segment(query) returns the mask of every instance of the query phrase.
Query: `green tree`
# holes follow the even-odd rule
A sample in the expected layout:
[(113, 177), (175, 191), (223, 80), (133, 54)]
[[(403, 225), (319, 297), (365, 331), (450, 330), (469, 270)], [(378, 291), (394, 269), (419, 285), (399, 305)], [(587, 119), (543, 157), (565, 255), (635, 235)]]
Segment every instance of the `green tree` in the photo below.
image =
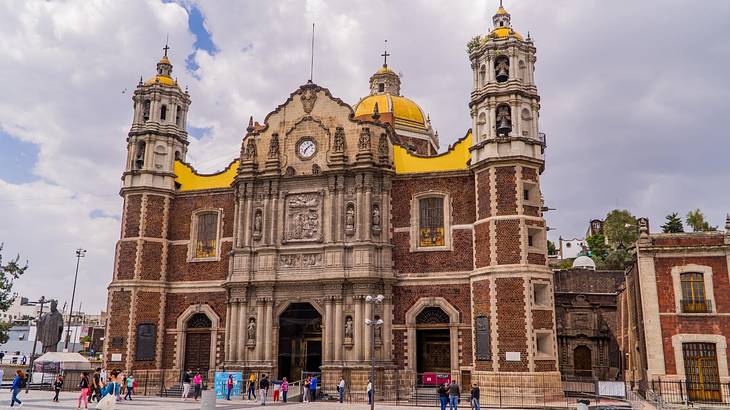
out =
[[(600, 269), (613, 270), (624, 270), (627, 264), (629, 264), (632, 260), (631, 254), (627, 250), (621, 249), (617, 249), (610, 252), (602, 262)], [(598, 263), (597, 266), (598, 269)]]
[[(8, 310), (15, 299), (14, 295), (12, 293), (12, 289), (14, 281), (24, 274), (28, 267), (27, 261), (23, 266), (19, 262), (20, 258), (19, 255), (5, 264), (3, 264), (2, 254), (3, 244), (0, 243), (0, 311), (4, 312)], [(3, 323), (0, 327), (0, 343), (5, 343), (8, 339), (8, 335), (9, 323)]]
[(627, 210), (621, 210), (615, 209), (608, 213), (604, 222), (603, 230), (606, 237), (611, 248), (616, 249), (621, 243), (625, 247), (631, 246), (636, 240), (638, 236), (637, 227), (637, 219)]
[(689, 226), (692, 227), (693, 231), (697, 232), (716, 231), (718, 228), (717, 226), (713, 227), (709, 225), (700, 209), (698, 209), (689, 212), (686, 217), (686, 221)]
[(548, 240), (547, 243), (548, 255), (555, 255), (556, 253), (556, 248), (554, 243), (550, 240)]
[(595, 234), (586, 238), (586, 242), (590, 251), (590, 256), (595, 259), (598, 258), (603, 258), (607, 256), (609, 249), (606, 243), (604, 235), (600, 234)]
[(663, 225), (661, 227), (664, 233), (680, 233), (684, 232), (684, 228), (681, 219), (679, 217), (677, 211), (673, 213), (666, 216), (667, 222)]

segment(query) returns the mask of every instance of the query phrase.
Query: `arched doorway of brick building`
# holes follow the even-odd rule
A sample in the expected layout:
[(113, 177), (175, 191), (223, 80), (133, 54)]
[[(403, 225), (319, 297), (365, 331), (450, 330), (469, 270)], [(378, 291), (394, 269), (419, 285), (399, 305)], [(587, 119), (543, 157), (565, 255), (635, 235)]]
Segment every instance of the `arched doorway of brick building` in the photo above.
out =
[(574, 369), (574, 375), (578, 377), (593, 377), (592, 360), (592, 354), (591, 350), (588, 346), (580, 345), (575, 348), (573, 353)]
[(416, 369), (417, 373), (428, 373), (432, 372), (441, 373), (449, 373), (451, 370), (451, 349), (450, 330), (449, 326), (450, 320), (450, 316), (439, 307), (435, 306), (424, 307), (416, 317)]
[(322, 315), (309, 303), (292, 303), (279, 315), (278, 340), (278, 379), (286, 377), (290, 380), (298, 380), (302, 372), (319, 372), (322, 364)]
[(186, 321), (185, 339), (184, 367), (188, 369), (205, 371), (209, 370), (211, 356), (211, 334), (212, 322), (205, 313), (195, 313)]

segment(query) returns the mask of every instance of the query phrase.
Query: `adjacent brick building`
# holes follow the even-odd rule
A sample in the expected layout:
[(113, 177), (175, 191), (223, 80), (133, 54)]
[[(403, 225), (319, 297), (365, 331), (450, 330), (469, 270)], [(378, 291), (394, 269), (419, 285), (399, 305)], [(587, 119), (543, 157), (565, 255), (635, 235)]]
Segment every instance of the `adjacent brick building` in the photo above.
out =
[(621, 329), (620, 344), (626, 359), (626, 379), (633, 382), (634, 387), (642, 391), (664, 396), (664, 400), (681, 403), (685, 401), (730, 403), (727, 340), (730, 335), (730, 215), (725, 226), (726, 232), (707, 232), (664, 234), (650, 234), (647, 219), (640, 219), (640, 233), (636, 249), (636, 262), (626, 271), (626, 289), (621, 296)]
[[(460, 140), (437, 156), (438, 139), (421, 107), (400, 94), (400, 77), (385, 64), (370, 78), (370, 94), (352, 107), (311, 81), (297, 89), (259, 124), (250, 119), (238, 158), (219, 174), (201, 175), (185, 162), (188, 142), (185, 124), (190, 98), (171, 77), (172, 66), (165, 53), (155, 77), (139, 84), (134, 94), (134, 120), (128, 139), (128, 159), (123, 178), (124, 213), (109, 298), (110, 319), (105, 358), (106, 366), (133, 369), (251, 369), (297, 380), (302, 371), (322, 371), (326, 387), (343, 375), (354, 389), (364, 389), (372, 349), (377, 359), (379, 383), (395, 373), (414, 381), (420, 373), (450, 373), (455, 379), (476, 381), (485, 387), (514, 382), (533, 388), (520, 390), (527, 397), (559, 393), (558, 373), (552, 273), (546, 265), (546, 232), (539, 178), (544, 169), (545, 136), (538, 131), (539, 98), (533, 75), (536, 49), (531, 38), (524, 38), (511, 27), (510, 16), (501, 6), (494, 17), (494, 30), (469, 42), (469, 57), (473, 70), (473, 88), (469, 103), (473, 124)], [(372, 329), (364, 319), (382, 320), (382, 327)], [(384, 295), (382, 303), (371, 303), (367, 296)], [(538, 389), (542, 385), (556, 386), (553, 392)]]

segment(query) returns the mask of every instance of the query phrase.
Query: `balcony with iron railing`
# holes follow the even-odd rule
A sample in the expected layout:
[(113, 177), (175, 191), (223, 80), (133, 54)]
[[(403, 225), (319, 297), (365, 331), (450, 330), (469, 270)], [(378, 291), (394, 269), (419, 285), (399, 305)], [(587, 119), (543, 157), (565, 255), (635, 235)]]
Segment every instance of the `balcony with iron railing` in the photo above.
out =
[(681, 300), (680, 303), (681, 309), (681, 313), (686, 313), (690, 314), (697, 313), (712, 313), (712, 302), (708, 298), (703, 300)]

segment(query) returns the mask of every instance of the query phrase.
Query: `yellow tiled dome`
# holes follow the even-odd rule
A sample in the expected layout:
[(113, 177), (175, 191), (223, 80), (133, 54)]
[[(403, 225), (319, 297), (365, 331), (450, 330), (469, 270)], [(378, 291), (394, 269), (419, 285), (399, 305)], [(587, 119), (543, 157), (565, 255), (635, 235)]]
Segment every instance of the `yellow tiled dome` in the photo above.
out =
[(175, 80), (170, 77), (160, 75), (156, 75), (145, 82), (145, 85), (153, 85), (157, 83), (159, 80), (159, 84), (169, 86), (177, 86), (177, 84)]
[(511, 35), (520, 40), (524, 40), (523, 39), (522, 35), (508, 27), (501, 27), (493, 30), (492, 29), (491, 35), (498, 38), (507, 38)]
[(378, 104), (379, 114), (392, 113), (394, 121), (401, 124), (427, 129), (425, 116), (421, 108), (413, 101), (404, 97), (387, 94), (377, 94), (365, 97), (356, 104), (355, 109), (355, 117), (371, 115), (374, 109), (375, 104)]

